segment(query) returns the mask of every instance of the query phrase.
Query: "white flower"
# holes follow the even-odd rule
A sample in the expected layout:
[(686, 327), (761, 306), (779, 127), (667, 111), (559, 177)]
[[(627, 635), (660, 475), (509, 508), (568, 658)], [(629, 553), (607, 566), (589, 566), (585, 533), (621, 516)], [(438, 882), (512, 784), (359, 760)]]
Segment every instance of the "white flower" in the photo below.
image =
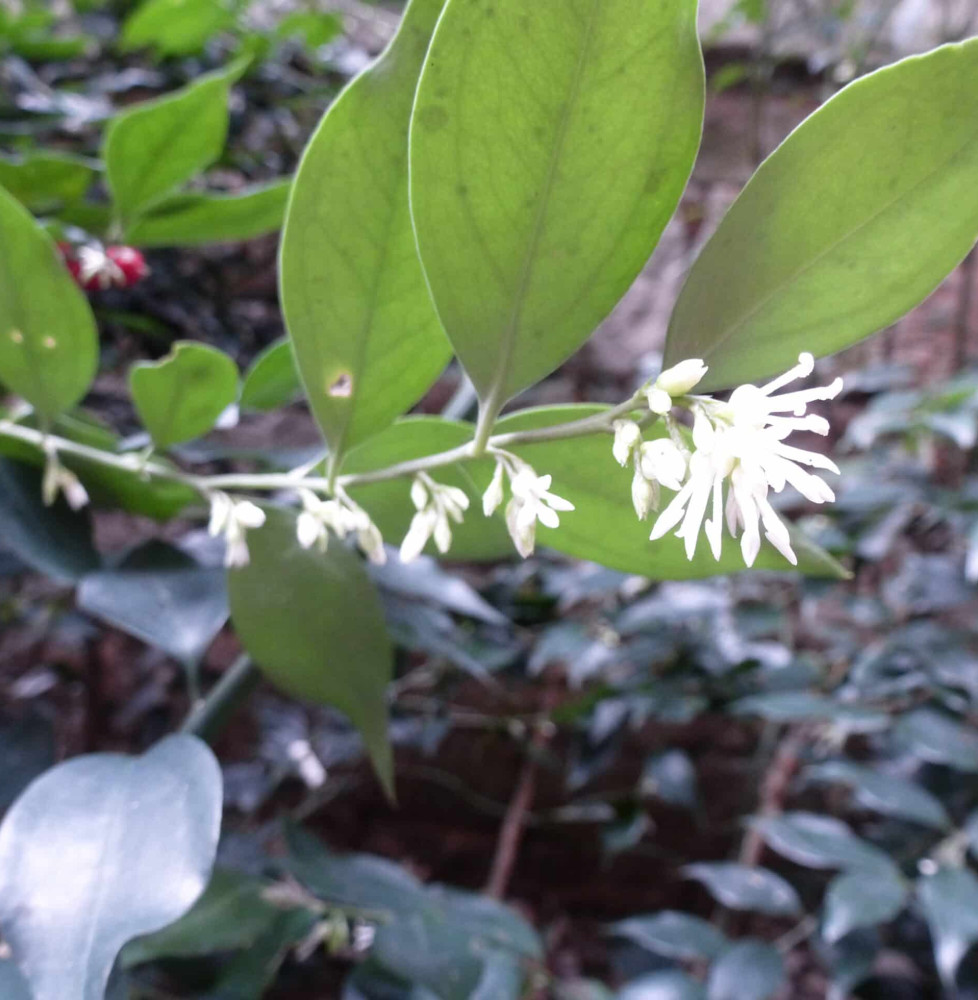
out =
[(322, 552), (327, 552), (329, 529), (340, 538), (345, 538), (349, 532), (356, 529), (358, 523), (356, 516), (337, 499), (324, 500), (308, 490), (300, 490), (300, 496), (303, 508), (297, 519), (297, 539), (305, 550), (317, 545)]
[(659, 539), (679, 523), (678, 536), (684, 539), (687, 556), (692, 560), (701, 526), (716, 558), (720, 558), (724, 507), (723, 488), (725, 480), (730, 479), (725, 511), (728, 528), (734, 538), (742, 528), (741, 548), (747, 566), (753, 565), (760, 548), (760, 530), (788, 561), (797, 565), (788, 530), (767, 500), (769, 491), (780, 492), (789, 484), (815, 504), (833, 500), (835, 494), (825, 482), (802, 466), (839, 473), (834, 463), (824, 455), (784, 444), (784, 440), (793, 430), (807, 430), (825, 435), (829, 424), (816, 414), (805, 415), (809, 402), (834, 398), (842, 390), (841, 378), (828, 386), (776, 395), (775, 391), (793, 380), (810, 375), (815, 365), (811, 354), (802, 354), (796, 367), (761, 388), (747, 384), (735, 390), (727, 403), (704, 399), (697, 402), (693, 432), (694, 451), (689, 462), (688, 477), (671, 503), (663, 510), (652, 529), (651, 540)]
[(236, 501), (223, 492), (215, 492), (211, 498), (211, 514), (208, 530), (212, 537), (223, 535), (226, 544), (225, 565), (230, 568), (247, 566), (250, 558), (246, 539), (247, 531), (261, 527), (265, 522), (265, 513), (256, 505), (249, 501)]
[(652, 412), (663, 415), (669, 412), (673, 404), (673, 398), (686, 395), (702, 380), (708, 369), (702, 359), (688, 359), (662, 372), (647, 393), (648, 406)]
[(84, 285), (95, 280), (100, 288), (104, 290), (113, 287), (124, 287), (126, 283), (126, 274), (119, 265), (99, 247), (87, 245), (80, 248), (77, 254), (79, 265), (79, 278)]
[(73, 510), (80, 510), (89, 503), (89, 497), (85, 488), (77, 476), (61, 464), (56, 452), (52, 449), (46, 449), (46, 463), (42, 480), (42, 498), (45, 505), (50, 506), (55, 502), (59, 494), (63, 494), (68, 506)]
[(504, 486), (503, 482), (505, 469), (504, 462), (497, 460), (496, 467), (491, 481), (483, 496), (483, 512), (486, 517), (490, 517), (504, 500)]
[(641, 430), (638, 424), (630, 420), (617, 420), (612, 424), (614, 432), (613, 456), (623, 468), (629, 461), (634, 451), (642, 442)]
[(687, 471), (688, 454), (677, 446), (671, 439), (662, 437), (642, 444), (639, 454), (638, 463), (645, 478), (658, 483), (672, 490), (679, 490)]
[(409, 562), (419, 556), (432, 536), (439, 551), (444, 555), (450, 548), (452, 536), (451, 522), (462, 523), (464, 511), (469, 508), (469, 499), (466, 493), (458, 488), (437, 483), (424, 473), (415, 478), (411, 488), (411, 498), (417, 511), (401, 546), (400, 557), (402, 562)]
[(651, 512), (657, 508), (659, 500), (659, 490), (658, 483), (645, 477), (640, 463), (636, 461), (631, 489), (632, 501), (636, 514), (640, 520), (645, 520)]
[(537, 521), (552, 529), (559, 527), (558, 511), (574, 511), (574, 504), (548, 491), (552, 482), (552, 476), (546, 475), (538, 477), (531, 467), (524, 465), (512, 476), (511, 483), (512, 498), (507, 506), (506, 515), (507, 528), (520, 555), (526, 558), (534, 552)]

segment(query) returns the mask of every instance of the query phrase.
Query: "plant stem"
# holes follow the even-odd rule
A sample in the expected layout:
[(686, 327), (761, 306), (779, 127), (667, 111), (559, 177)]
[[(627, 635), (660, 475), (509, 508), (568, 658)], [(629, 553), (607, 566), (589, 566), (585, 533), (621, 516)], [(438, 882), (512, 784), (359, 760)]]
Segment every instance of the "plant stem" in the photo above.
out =
[(214, 739), (221, 731), (229, 718), (240, 705), (258, 686), (260, 675), (253, 662), (247, 654), (242, 654), (222, 676), (205, 698), (194, 705), (181, 727), (182, 732), (198, 736), (207, 741)]
[(332, 496), (338, 490), (410, 476), (478, 457), (490, 450), (583, 436), (610, 431), (614, 421), (639, 407), (642, 395), (638, 393), (621, 404), (590, 416), (551, 426), (512, 432), (491, 436), (491, 430), (496, 418), (481, 420), (475, 440), (452, 449), (371, 471), (331, 477), (309, 477), (305, 467), (287, 473), (229, 474), (200, 477), (159, 461), (147, 461), (135, 454), (120, 455), (60, 437), (8, 420), (0, 420), (0, 435), (43, 449), (47, 448), (60, 455), (71, 456), (152, 479), (181, 483), (204, 496), (216, 490), (235, 490), (260, 492), (304, 489)]

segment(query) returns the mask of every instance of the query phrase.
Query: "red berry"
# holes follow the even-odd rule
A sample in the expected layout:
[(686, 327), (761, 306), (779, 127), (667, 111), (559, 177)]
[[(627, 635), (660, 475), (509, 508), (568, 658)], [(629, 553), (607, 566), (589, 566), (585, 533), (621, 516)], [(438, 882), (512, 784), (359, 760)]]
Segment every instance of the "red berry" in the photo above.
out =
[(125, 280), (121, 283), (123, 287), (129, 287), (144, 279), (149, 273), (149, 269), (141, 252), (129, 246), (110, 246), (105, 250), (106, 255), (118, 268)]

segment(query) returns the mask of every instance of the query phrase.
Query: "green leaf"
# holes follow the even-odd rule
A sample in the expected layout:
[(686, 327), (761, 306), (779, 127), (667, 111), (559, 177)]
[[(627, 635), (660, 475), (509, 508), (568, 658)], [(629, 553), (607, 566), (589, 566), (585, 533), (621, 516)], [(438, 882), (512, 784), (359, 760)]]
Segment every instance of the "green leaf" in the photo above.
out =
[(978, 236), (978, 39), (903, 60), (850, 84), (805, 121), (759, 168), (695, 263), (673, 312), (665, 355), (667, 366), (689, 357), (704, 357), (711, 369), (699, 388), (706, 390), (755, 380), (791, 368), (802, 350), (819, 355), (835, 352), (890, 324), (925, 298), (964, 257)]
[(801, 912), (801, 904), (795, 889), (780, 876), (767, 869), (729, 862), (691, 864), (682, 870), (686, 876), (703, 884), (717, 901), (731, 909), (756, 912), (772, 916), (792, 916)]
[(458, 356), (490, 411), (550, 372), (583, 343), (641, 271), (682, 194), (699, 144), (703, 110), (703, 71), (692, 0), (584, 0), (529, 4), (522, 0), (451, 0), (439, 22), (420, 82), (411, 128), (411, 203), (420, 254), (438, 311)]
[[(349, 453), (341, 471), (346, 474), (364, 472), (460, 446), (473, 439), (473, 425), (431, 417), (412, 417), (398, 422)], [(483, 518), (481, 510), (481, 494), (492, 474), (492, 463), (483, 460), (442, 468), (434, 474), (438, 482), (464, 489), (470, 500), (469, 510), (462, 524), (453, 527), (453, 544), (448, 556), (452, 559), (497, 559), (512, 556), (513, 545), (500, 518)], [(356, 487), (350, 493), (369, 513), (389, 543), (399, 544), (407, 531), (414, 509), (409, 496), (411, 481), (406, 478)], [(476, 486), (473, 476), (478, 476), (483, 487)], [(433, 544), (427, 550), (434, 553)]]
[(388, 425), (421, 397), (447, 363), (451, 352), (432, 305), (417, 254), (408, 205), (407, 136), (413, 96), (422, 60), (444, 0), (412, 0), (394, 42), (374, 66), (358, 77), (330, 108), (309, 143), (297, 171), (283, 232), (280, 270), (282, 304), (300, 372), (313, 412), (335, 456)]
[(249, 948), (271, 927), (280, 911), (261, 896), (266, 884), (260, 880), (234, 871), (217, 869), (213, 874), (207, 889), (189, 912), (176, 922), (151, 935), (134, 940), (124, 950), (121, 957), (123, 967), (130, 967), (162, 958), (203, 956), (219, 952)]
[(301, 393), (301, 385), (295, 363), (292, 346), (287, 337), (275, 342), (259, 354), (252, 363), (244, 379), (240, 399), (242, 409), (269, 411), (289, 404)]
[(146, 215), (138, 218), (126, 231), (126, 243), (142, 247), (189, 246), (218, 242), (246, 240), (278, 230), (282, 224), (292, 179), (287, 178), (266, 184), (253, 186), (234, 194), (213, 194), (191, 193), (178, 194), (160, 203)]
[(944, 867), (932, 875), (923, 877), (917, 881), (917, 896), (931, 931), (937, 968), (946, 987), (953, 990), (956, 973), (962, 959), (978, 939), (978, 879), (969, 869)]
[(119, 220), (128, 228), (140, 214), (215, 161), (223, 151), (228, 127), (228, 100), (230, 88), (245, 70), (247, 62), (236, 61), (223, 69), (206, 75), (180, 90), (121, 112), (110, 123), (105, 133), (104, 152), (108, 183)]
[(327, 553), (301, 549), (296, 539), (296, 517), (291, 513), (270, 507), (264, 527), (248, 533), (251, 564), (228, 574), (232, 620), (245, 648), (270, 679), (288, 694), (335, 706), (347, 714), (360, 731), (375, 768), (388, 793), (393, 790), (392, 759), (387, 733), (386, 687), (392, 677), (393, 656), (378, 595), (358, 556), (335, 538), (331, 539)]
[(100, 558), (93, 545), (91, 520), (86, 511), (72, 511), (61, 497), (49, 508), (42, 503), (42, 476), (36, 469), (0, 458), (0, 539), (3, 545), (31, 567), (59, 580), (73, 583), (100, 566)]
[(202, 343), (184, 341), (175, 343), (169, 355), (158, 362), (142, 362), (133, 366), (130, 373), (130, 390), (139, 417), (150, 433), (156, 446), (162, 449), (200, 437), (212, 429), (223, 411), (235, 401), (238, 391), (238, 369), (233, 360), (221, 351)]
[[(88, 491), (94, 507), (115, 507), (160, 520), (169, 520), (200, 499), (196, 491), (182, 483), (159, 479), (146, 479), (135, 464), (132, 470), (111, 467), (94, 460), (66, 454), (60, 457), (63, 464), (79, 476)], [(119, 440), (115, 434), (94, 422), (82, 413), (58, 417), (51, 426), (54, 433), (67, 439), (112, 453), (118, 453)], [(24, 463), (40, 466), (44, 464), (44, 455), (40, 448), (13, 438), (0, 427), (0, 454)], [(24, 421), (27, 426), (34, 426), (36, 422)]]
[(895, 868), (889, 871), (859, 872), (843, 874), (836, 877), (828, 887), (823, 908), (822, 937), (832, 945), (854, 930), (865, 927), (873, 927), (894, 919), (905, 907), (909, 888)]
[(48, 421), (72, 406), (87, 392), (97, 369), (98, 343), (94, 318), (85, 296), (72, 279), (53, 243), (22, 205), (0, 187), (0, 380), (6, 388), (27, 400)]
[(193, 736), (169, 736), (140, 758), (105, 753), (80, 757), (57, 766), (30, 785), (7, 814), (0, 830), (0, 924), (15, 958), (31, 986), (35, 1000), (102, 1000), (113, 962), (123, 945), (135, 936), (160, 929), (185, 913), (205, 889), (216, 850), (221, 817), (222, 791), (220, 768), (208, 747)]
[(202, 566), (185, 553), (160, 542), (151, 542), (128, 554), (117, 567), (103, 569), (85, 576), (78, 587), (77, 602), (82, 610), (165, 652), (185, 664), (194, 665), (198, 663), (226, 622), (229, 614), (225, 574), (221, 569)]
[(893, 869), (893, 864), (886, 854), (867, 842), (855, 836), (846, 824), (832, 817), (802, 812), (792, 812), (774, 817), (753, 817), (750, 822), (772, 849), (800, 865), (816, 869), (837, 869), (889, 874)]
[(892, 735), (897, 745), (910, 751), (927, 762), (946, 765), (957, 770), (970, 773), (978, 772), (978, 733), (951, 717), (933, 708), (923, 707), (902, 715), (893, 728)]
[(512, 910), (489, 897), (437, 885), (423, 886), (399, 864), (365, 854), (341, 855), (331, 854), (316, 838), (296, 827), (286, 830), (291, 869), (298, 879), (325, 902), (356, 907), (371, 914), (378, 923), (370, 960), (396, 976), (431, 990), (440, 1000), (497, 1000), (510, 994), (490, 991), (493, 975), (507, 971), (493, 966), (492, 958), (541, 960), (542, 946), (534, 930)]
[(283, 40), (298, 37), (307, 49), (314, 50), (319, 48), (343, 33), (343, 22), (336, 13), (305, 10), (296, 10), (284, 17), (275, 28), (273, 37)]
[(723, 933), (703, 919), (675, 911), (663, 911), (652, 915), (631, 917), (610, 925), (609, 932), (616, 936), (626, 938), (641, 947), (662, 957), (684, 961), (713, 960), (726, 948), (727, 942)]
[(938, 799), (924, 788), (912, 782), (881, 773), (870, 768), (843, 761), (833, 761), (807, 768), (804, 776), (810, 781), (832, 783), (837, 782), (851, 786), (860, 805), (886, 815), (902, 818), (938, 830), (947, 830), (952, 822)]
[[(635, 515), (630, 500), (631, 471), (621, 468), (611, 454), (611, 435), (596, 434), (585, 437), (514, 446), (511, 450), (531, 464), (541, 474), (553, 475), (552, 491), (575, 504), (575, 511), (561, 515), (559, 529), (538, 528), (538, 542), (562, 553), (602, 564), (611, 568), (656, 579), (685, 579), (711, 576), (745, 569), (739, 546), (733, 539), (725, 538), (721, 560), (717, 562), (702, 538), (692, 561), (687, 559), (682, 541), (671, 534), (656, 542), (649, 541), (651, 522), (640, 522)], [(601, 406), (565, 406), (524, 411), (498, 422), (497, 433), (549, 426), (600, 412)], [(845, 571), (829, 555), (796, 533), (793, 537), (800, 572), (814, 576), (833, 577), (845, 576)], [(782, 556), (765, 542), (753, 569), (793, 569)], [(667, 433), (659, 424), (645, 434), (649, 440)], [(663, 504), (668, 503), (669, 491), (663, 491)]]
[(784, 963), (780, 953), (774, 946), (760, 940), (746, 939), (735, 943), (723, 953), (710, 970), (707, 992), (707, 1000), (769, 1000), (781, 987), (785, 979)]
[(128, 16), (123, 25), (119, 45), (121, 51), (126, 52), (150, 46), (160, 55), (183, 56), (199, 53), (208, 40), (219, 32), (234, 26), (234, 17), (227, 4), (219, 0), (146, 0)]
[(81, 157), (57, 153), (31, 152), (20, 158), (0, 157), (0, 184), (34, 214), (41, 215), (55, 212), (65, 205), (81, 199), (97, 175), (99, 168), (99, 163)]

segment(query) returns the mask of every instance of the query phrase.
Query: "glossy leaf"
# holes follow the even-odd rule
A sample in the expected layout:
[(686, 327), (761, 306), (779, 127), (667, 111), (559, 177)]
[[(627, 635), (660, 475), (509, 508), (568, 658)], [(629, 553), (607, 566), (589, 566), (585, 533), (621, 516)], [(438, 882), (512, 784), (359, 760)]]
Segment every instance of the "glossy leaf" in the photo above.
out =
[(54, 768), (32, 784), (9, 811), (0, 830), (0, 927), (37, 1000), (102, 1000), (112, 965), (122, 946), (133, 937), (159, 929), (186, 913), (206, 887), (216, 850), (222, 801), (220, 769), (208, 747), (191, 736), (170, 736), (140, 758), (103, 753), (76, 758)]
[(228, 574), (232, 620), (244, 646), (269, 679), (289, 694), (338, 707), (359, 729), (376, 770), (387, 791), (392, 789), (392, 759), (387, 733), (386, 687), (392, 677), (393, 655), (379, 598), (360, 558), (334, 536), (326, 553), (301, 549), (296, 538), (296, 517), (290, 512), (268, 508), (265, 526), (248, 533), (251, 564)]
[(283, 233), (280, 270), (282, 304), (306, 394), (333, 454), (341, 453), (387, 425), (421, 398), (447, 362), (451, 352), (433, 308), (417, 255), (408, 206), (407, 135), (414, 91), (424, 54), (444, 0), (413, 0), (392, 45), (375, 65), (352, 83), (330, 108), (305, 151), (296, 176)]
[(223, 69), (203, 76), (176, 92), (123, 111), (111, 121), (106, 131), (103, 155), (106, 163), (108, 183), (119, 220), (128, 227), (151, 206), (214, 162), (223, 151), (228, 127), (228, 100), (230, 88), (245, 69), (245, 63), (236, 62)]
[(641, 947), (662, 957), (686, 961), (715, 959), (727, 946), (726, 938), (719, 930), (703, 919), (677, 911), (663, 911), (652, 915), (631, 917), (612, 924), (608, 929), (613, 935), (626, 938)]
[(833, 353), (889, 325), (927, 296), (966, 254), (978, 236), (978, 130), (978, 39), (906, 59), (853, 82), (807, 119), (759, 168), (695, 263), (674, 310), (664, 359), (667, 365), (689, 357), (703, 357), (712, 368), (700, 388), (706, 390), (752, 381), (789, 369), (803, 350), (819, 355)]
[(55, 738), (51, 722), (42, 712), (34, 710), (10, 715), (0, 715), (0, 758), (3, 762), (3, 768), (0, 772), (0, 815), (6, 810), (29, 783), (55, 763)]
[(831, 817), (794, 811), (781, 816), (754, 818), (751, 822), (771, 848), (798, 864), (815, 869), (839, 869), (890, 873), (893, 864), (883, 852), (855, 836), (846, 824)]
[(72, 279), (51, 240), (22, 205), (0, 187), (0, 384), (28, 401), (44, 419), (51, 420), (75, 404), (86, 393), (97, 371), (98, 343), (94, 318), (85, 296)]
[(127, 230), (125, 236), (128, 243), (142, 247), (191, 246), (224, 241), (241, 241), (276, 231), (282, 226), (291, 183), (290, 178), (248, 188), (234, 194), (190, 193), (176, 195), (157, 205), (153, 210), (139, 218)]
[(42, 476), (39, 470), (0, 458), (0, 543), (31, 567), (59, 580), (73, 582), (99, 567), (101, 560), (93, 545), (91, 519), (87, 511), (72, 511), (61, 497), (49, 508), (42, 503)]
[(871, 927), (891, 921), (900, 913), (906, 904), (908, 887), (896, 869), (871, 873), (861, 872), (848, 873), (836, 877), (828, 887), (823, 906), (822, 935), (827, 942), (835, 943), (854, 930), (865, 927)]
[(776, 948), (763, 941), (748, 939), (734, 943), (720, 957), (710, 970), (707, 992), (707, 1000), (769, 1000), (781, 987), (785, 979), (785, 971), (783, 959)]
[(139, 417), (150, 433), (156, 446), (163, 449), (200, 437), (212, 429), (220, 416), (238, 397), (238, 369), (233, 360), (221, 351), (201, 343), (183, 341), (175, 344), (169, 355), (157, 362), (140, 362), (130, 370), (130, 390)]
[(946, 987), (953, 989), (955, 976), (962, 959), (978, 939), (978, 879), (970, 870), (962, 868), (942, 868), (933, 875), (922, 877), (917, 884), (917, 897), (929, 925), (932, 937), (936, 964)]
[(277, 409), (293, 401), (302, 391), (291, 344), (285, 337), (271, 345), (259, 354), (252, 363), (245, 376), (240, 397), (240, 404), (243, 409), (266, 411)]
[(411, 128), (411, 204), (421, 257), (438, 311), (457, 353), (482, 398), (492, 409), (549, 373), (580, 346), (621, 297), (646, 263), (686, 184), (699, 143), (703, 110), (703, 70), (691, 0), (577, 0), (564, 4), (528, 4), (521, 0), (450, 2), (438, 26), (420, 83)]
[(197, 664), (226, 622), (229, 612), (225, 575), (222, 569), (203, 567), (185, 553), (159, 542), (152, 542), (129, 554), (119, 565), (86, 575), (78, 587), (77, 600), (81, 609), (188, 664)]
[(923, 707), (901, 715), (893, 729), (893, 738), (898, 745), (912, 752), (927, 762), (946, 765), (957, 770), (970, 773), (978, 772), (978, 732), (963, 722), (932, 708)]
[(767, 869), (729, 862), (691, 864), (682, 870), (686, 876), (703, 884), (717, 901), (730, 909), (757, 912), (772, 916), (790, 916), (798, 914), (801, 909), (801, 903), (795, 890), (785, 879)]
[(880, 813), (905, 819), (939, 830), (946, 829), (950, 826), (950, 820), (945, 809), (938, 799), (924, 788), (911, 782), (881, 773), (871, 768), (858, 765), (845, 761), (834, 761), (808, 768), (804, 774), (809, 781), (836, 782), (852, 787), (859, 804)]
[(216, 869), (205, 892), (182, 918), (154, 934), (134, 940), (122, 952), (122, 965), (129, 967), (163, 958), (204, 956), (219, 952), (250, 948), (274, 924), (280, 911), (261, 896), (266, 883), (238, 872)]

